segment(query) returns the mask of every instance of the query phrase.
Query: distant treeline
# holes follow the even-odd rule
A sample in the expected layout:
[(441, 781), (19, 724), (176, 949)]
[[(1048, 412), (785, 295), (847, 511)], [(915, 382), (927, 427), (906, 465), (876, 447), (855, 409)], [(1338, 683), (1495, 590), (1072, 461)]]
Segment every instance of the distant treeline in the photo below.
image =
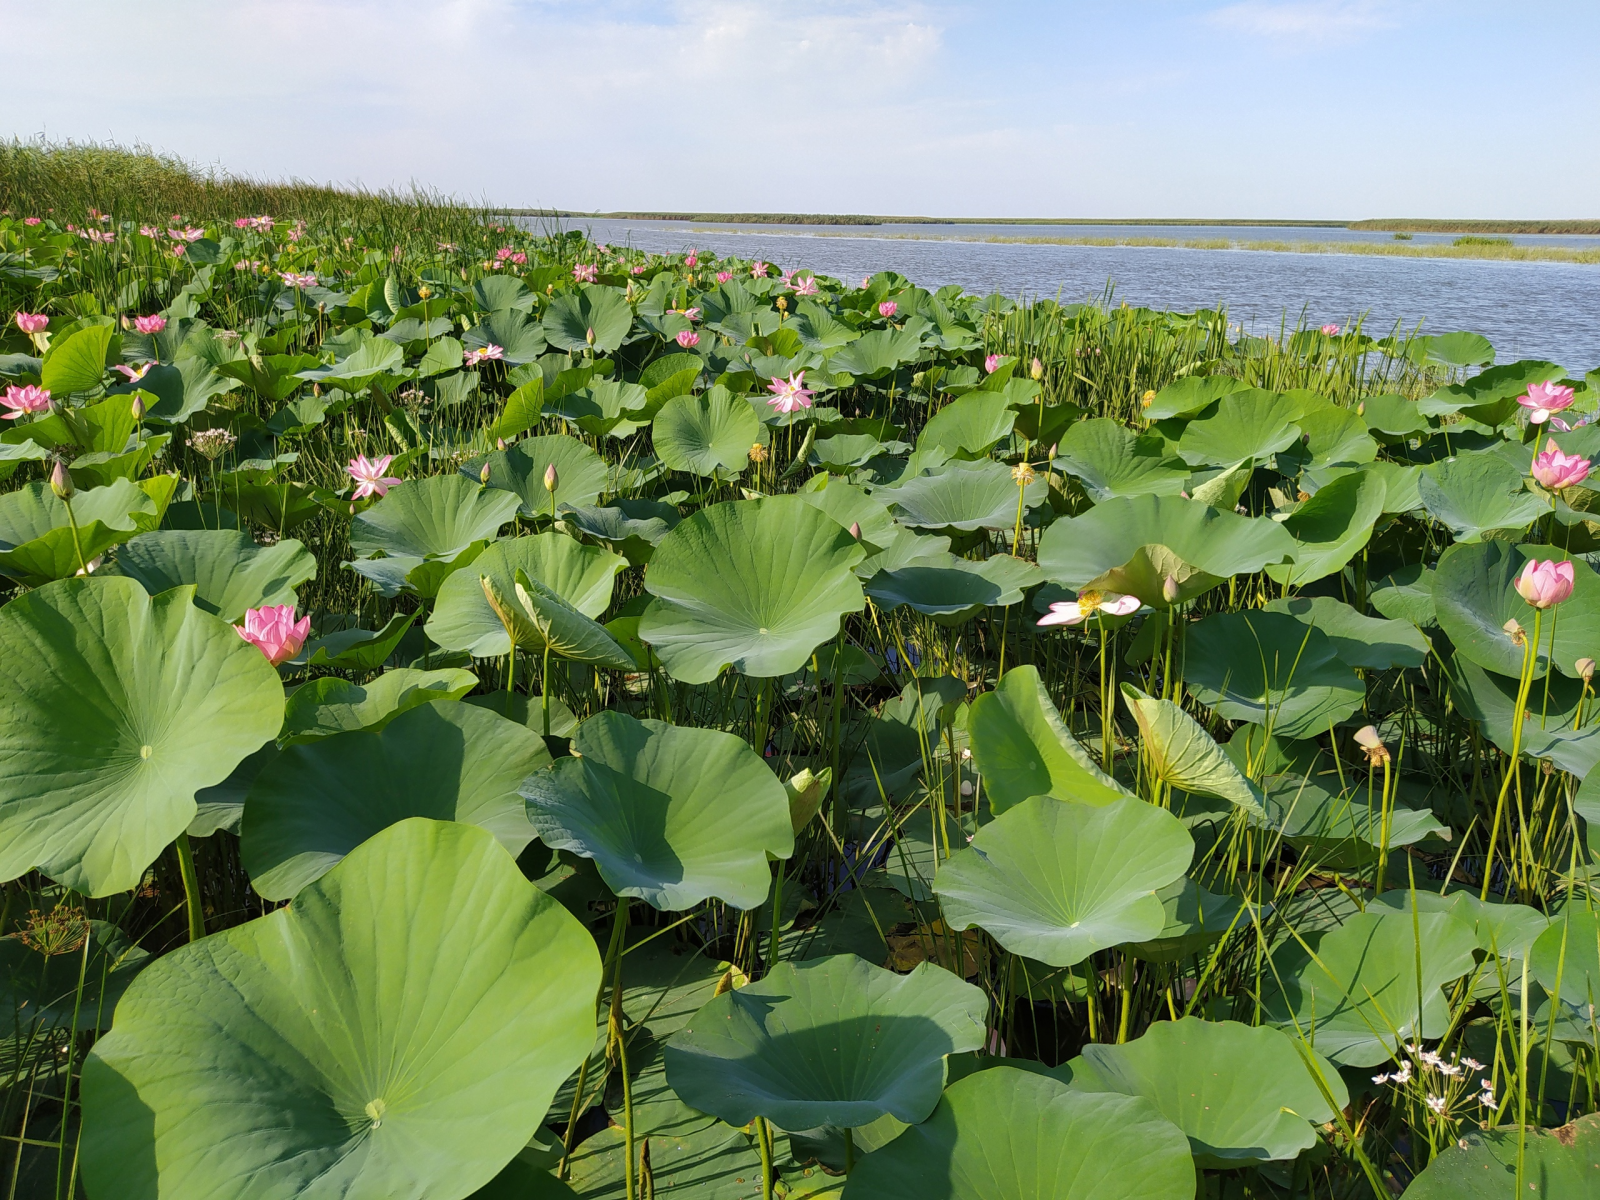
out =
[(930, 217), (847, 214), (715, 213), (629, 211), (587, 213), (565, 210), (506, 209), (505, 215), (558, 217), (566, 219), (664, 220), (724, 224), (847, 225), (871, 226), (888, 224), (1016, 226), (1023, 225), (1071, 226), (1228, 226), (1304, 228), (1341, 228), (1346, 224), (1338, 221), (1168, 219), (1010, 218)]
[(1394, 232), (1537, 234), (1600, 234), (1600, 220), (1442, 220), (1420, 219), (1373, 219), (1348, 223), (1349, 229)]

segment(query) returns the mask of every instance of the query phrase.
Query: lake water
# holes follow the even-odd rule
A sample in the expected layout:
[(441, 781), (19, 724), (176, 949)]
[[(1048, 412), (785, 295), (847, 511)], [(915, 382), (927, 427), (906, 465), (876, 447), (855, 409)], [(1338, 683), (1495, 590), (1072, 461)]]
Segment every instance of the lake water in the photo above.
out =
[[(1538, 357), (1563, 365), (1577, 377), (1600, 364), (1600, 265), (1386, 257), (1321, 253), (996, 243), (950, 240), (959, 236), (1019, 236), (1229, 238), (1236, 240), (1379, 241), (1387, 235), (1335, 227), (1143, 226), (723, 226), (716, 229), (681, 221), (566, 220), (566, 225), (588, 229), (595, 240), (658, 252), (680, 252), (692, 246), (856, 281), (880, 270), (895, 270), (930, 290), (953, 282), (972, 292), (1080, 301), (1100, 297), (1108, 286), (1131, 304), (1182, 311), (1222, 305), (1252, 333), (1274, 333), (1282, 321), (1347, 325), (1362, 316), (1368, 333), (1387, 335), (1397, 324), (1433, 333), (1467, 329), (1489, 337), (1501, 362)], [(1519, 238), (1514, 239), (1600, 247), (1596, 236)], [(883, 236), (896, 232), (919, 234), (922, 241)], [(1414, 240), (1451, 240), (1452, 235), (1416, 235)]]

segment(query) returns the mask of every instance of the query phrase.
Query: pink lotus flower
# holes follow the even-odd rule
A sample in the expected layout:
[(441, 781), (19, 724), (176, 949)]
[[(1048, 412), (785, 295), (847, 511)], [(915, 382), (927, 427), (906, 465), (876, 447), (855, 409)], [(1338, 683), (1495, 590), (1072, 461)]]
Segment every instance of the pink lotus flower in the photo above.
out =
[(1002, 356), (999, 354), (991, 354), (986, 357), (984, 365), (986, 373), (993, 373), (1002, 362)]
[(49, 318), (46, 314), (32, 314), (18, 311), (15, 315), (16, 324), (21, 331), (30, 335), (43, 331), (48, 328)]
[(795, 295), (802, 297), (818, 295), (819, 290), (815, 277), (809, 274), (800, 278), (794, 287)]
[(789, 379), (773, 378), (769, 384), (769, 389), (775, 395), (767, 402), (780, 413), (787, 414), (811, 406), (813, 393), (804, 387), (804, 370), (790, 375)]
[(24, 218), (24, 224), (31, 227), (40, 225), (42, 218), (34, 217)]
[(1571, 561), (1541, 560), (1530, 560), (1515, 582), (1515, 590), (1530, 605), (1541, 610), (1562, 602), (1571, 596), (1575, 582), (1575, 570)]
[(598, 269), (597, 265), (580, 263), (574, 266), (573, 271), (574, 281), (581, 283), (597, 283)]
[(718, 271), (715, 276), (717, 284), (727, 284), (732, 278), (731, 272), (725, 271)]
[(1335, 323), (1328, 323), (1320, 327), (1320, 332), (1330, 337), (1337, 336), (1341, 333), (1341, 326)]
[(236, 228), (245, 229), (254, 229), (269, 231), (273, 228), (274, 222), (270, 216), (258, 216), (256, 217), (244, 217), (235, 219), (234, 224)]
[(186, 244), (177, 244), (170, 247), (168, 252), (171, 257), (180, 258), (186, 254), (188, 248)]
[(692, 248), (688, 253), (685, 259), (685, 265), (692, 269), (696, 267), (698, 262), (697, 251)]
[(280, 272), (280, 276), (285, 284), (290, 287), (299, 288), (311, 287), (317, 285), (317, 276), (313, 273), (298, 274), (293, 272)]
[(274, 667), (294, 657), (303, 646), (310, 629), (309, 615), (296, 622), (294, 605), (261, 606), (246, 611), (243, 624), (234, 627), (244, 640), (258, 647)]
[(504, 361), (504, 349), (498, 345), (490, 344), (482, 348), (468, 351), (464, 356), (464, 366), (476, 366), (487, 361)]
[(388, 489), (402, 482), (399, 478), (386, 475), (394, 456), (385, 455), (371, 459), (361, 454), (349, 461), (347, 472), (357, 483), (353, 496), (357, 501), (371, 495), (385, 496)]
[(1530, 385), (1526, 394), (1517, 398), (1517, 403), (1529, 411), (1529, 422), (1535, 425), (1545, 423), (1555, 413), (1563, 411), (1573, 403), (1574, 395), (1573, 389), (1548, 380), (1541, 383)]
[(241, 259), (233, 262), (233, 269), (237, 271), (254, 270), (264, 265), (260, 261), (254, 260)]
[(87, 229), (80, 232), (80, 236), (93, 243), (100, 244), (110, 244), (116, 240), (115, 232)]
[(125, 375), (129, 382), (137, 382), (143, 379), (154, 364), (147, 361), (136, 368), (123, 364), (113, 364), (111, 369)]
[(642, 265), (636, 265), (631, 268), (631, 273), (636, 276), (645, 273), (646, 267)]
[(886, 319), (893, 317), (897, 311), (897, 303), (892, 301), (884, 301), (878, 305), (878, 311), (880, 316)]
[(167, 229), (167, 235), (171, 240), (192, 243), (201, 239), (204, 235), (204, 229), (190, 227), (182, 229)]
[(1124, 616), (1132, 614), (1140, 608), (1142, 602), (1135, 596), (1112, 593), (1099, 593), (1084, 591), (1073, 601), (1059, 601), (1051, 604), (1049, 612), (1037, 621), (1038, 626), (1064, 625), (1069, 626), (1080, 624), (1098, 611), (1113, 616)]
[(769, 264), (758, 260), (751, 265), (750, 272), (752, 278), (765, 278), (767, 275)]
[(143, 236), (151, 238), (158, 238), (161, 232), (158, 227), (147, 225), (141, 225), (138, 232)]
[(167, 319), (159, 314), (134, 318), (133, 325), (136, 331), (142, 334), (154, 334), (163, 331), (167, 325)]
[(50, 391), (34, 385), (8, 386), (3, 396), (0, 396), (0, 405), (4, 405), (10, 411), (0, 414), (0, 419), (16, 420), (24, 416), (49, 410), (51, 399)]
[(1549, 439), (1545, 450), (1534, 459), (1531, 470), (1532, 476), (1544, 487), (1551, 490), (1557, 490), (1580, 483), (1589, 475), (1591, 461), (1575, 455), (1569, 456), (1562, 453), (1553, 439)]
[(677, 334), (675, 340), (680, 347), (687, 349), (691, 349), (698, 345), (700, 338), (700, 334), (692, 330), (683, 330)]
[(683, 310), (681, 314), (688, 320), (692, 322), (700, 320), (702, 315), (700, 308), (693, 306)]

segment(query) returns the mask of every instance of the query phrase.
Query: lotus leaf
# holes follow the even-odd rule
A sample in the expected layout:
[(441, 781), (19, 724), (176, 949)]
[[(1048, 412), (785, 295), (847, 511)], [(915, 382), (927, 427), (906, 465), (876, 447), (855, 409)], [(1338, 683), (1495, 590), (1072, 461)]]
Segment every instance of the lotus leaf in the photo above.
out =
[[(72, 518), (64, 505), (44, 483), (33, 483), (0, 497), (0, 572), (31, 588), (73, 575), (80, 569), (80, 551), (84, 562), (96, 558), (107, 549), (159, 524), (166, 506), (164, 501), (151, 494), (156, 481), (148, 480), (143, 488), (124, 478), (80, 493), (72, 500)], [(76, 540), (70, 525), (73, 518), (78, 526)], [(175, 477), (158, 477), (175, 484)]]
[(1376, 460), (1378, 446), (1362, 417), (1349, 409), (1330, 403), (1325, 407), (1302, 412), (1297, 421), (1306, 437), (1306, 449), (1310, 452), (1313, 469), (1335, 464), (1365, 464)]
[(403, 668), (387, 671), (361, 686), (337, 676), (326, 676), (301, 686), (289, 696), (280, 736), (286, 745), (310, 741), (340, 733), (362, 730), (377, 730), (407, 710), (439, 699), (459, 699), (477, 685), (478, 679), (469, 671), (458, 669), (424, 670)]
[[(605, 461), (591, 448), (575, 438), (565, 435), (542, 435), (523, 439), (504, 451), (497, 451), (484, 458), (471, 459), (461, 467), (463, 475), (477, 482), (485, 463), (490, 468), (489, 487), (511, 492), (521, 500), (521, 514), (530, 517), (550, 516), (562, 506), (583, 507), (593, 504), (607, 488), (608, 474)], [(552, 465), (557, 470), (557, 485), (553, 493), (544, 486), (546, 472)]]
[(291, 539), (260, 547), (249, 534), (237, 531), (212, 530), (208, 531), (157, 531), (140, 535), (123, 546), (116, 555), (115, 573), (135, 579), (153, 595), (182, 585), (194, 585), (194, 604), (233, 623), (239, 622), (247, 609), (268, 605), (297, 604), (296, 587), (316, 575), (316, 560), (299, 541)]
[(1194, 416), (1231, 393), (1245, 390), (1247, 386), (1243, 381), (1227, 376), (1202, 376), (1194, 375), (1180, 378), (1160, 390), (1141, 414), (1145, 420), (1154, 421)]
[(682, 519), (676, 507), (655, 500), (643, 498), (616, 498), (606, 507), (561, 508), (560, 517), (566, 528), (580, 535), (602, 542), (635, 565), (647, 562), (653, 555), (655, 545)]
[(766, 443), (766, 431), (750, 404), (719, 386), (700, 396), (684, 395), (668, 400), (654, 420), (653, 441), (661, 460), (669, 469), (707, 476), (740, 474), (750, 463), (749, 453), (752, 446)]
[(973, 760), (982, 775), (992, 811), (998, 815), (1033, 796), (1051, 796), (1061, 800), (1093, 805), (1110, 804), (1128, 795), (1125, 789), (1104, 773), (1064, 725), (1041, 680), (1037, 668), (1027, 664), (1008, 671), (993, 690), (973, 701), (969, 727)]
[(1516, 467), (1498, 456), (1479, 453), (1449, 459), (1425, 468), (1417, 486), (1420, 498), (1430, 515), (1448, 527), (1458, 542), (1478, 542), (1486, 533), (1503, 529), (1521, 530), (1549, 510), (1544, 501), (1523, 489), (1523, 476)]
[(979, 458), (985, 456), (997, 443), (1010, 436), (1017, 414), (1004, 393), (979, 390), (963, 395), (934, 414), (923, 428), (917, 443), (919, 448), (938, 447), (953, 457)]
[[(1574, 728), (1584, 690), (1580, 682), (1551, 673), (1538, 683), (1523, 714), (1519, 752), (1533, 760), (1548, 759), (1561, 768), (1583, 778), (1600, 762), (1600, 729), (1591, 724)], [(1446, 663), (1454, 685), (1453, 698), (1463, 714), (1480, 722), (1485, 735), (1509, 755), (1515, 743), (1514, 727), (1519, 678), (1485, 671), (1464, 655), (1457, 655)]]
[(493, 312), (462, 336), (463, 346), (468, 349), (481, 349), (490, 345), (500, 346), (504, 363), (515, 365), (532, 362), (547, 350), (546, 331), (514, 307)]
[(608, 353), (620, 347), (627, 338), (632, 326), (633, 313), (620, 292), (606, 286), (588, 285), (577, 292), (567, 292), (555, 298), (547, 309), (542, 322), (545, 336), (550, 344), (570, 352)]
[(1265, 571), (1276, 582), (1301, 586), (1338, 572), (1368, 544), (1375, 523), (1382, 514), (1387, 493), (1382, 481), (1358, 470), (1327, 483), (1286, 518), (1282, 525), (1298, 542), (1293, 564), (1266, 564)]
[(342, 669), (369, 671), (382, 667), (396, 651), (420, 613), (414, 611), (409, 613), (397, 613), (379, 630), (369, 630), (356, 627), (337, 628), (307, 643), (293, 661)]
[(1165, 924), (1157, 936), (1128, 948), (1135, 957), (1151, 962), (1172, 962), (1203, 951), (1232, 930), (1249, 929), (1252, 924), (1250, 914), (1240, 901), (1230, 896), (1214, 894), (1187, 876), (1159, 890), (1157, 894), (1163, 905)]
[(1286, 613), (1248, 611), (1214, 614), (1195, 624), (1188, 632), (1185, 663), (1186, 681), (1193, 695), (1225, 718), (1264, 725), (1281, 736), (1292, 738), (1312, 736), (1358, 711), (1366, 693), (1354, 670), (1338, 660), (1332, 641), (1320, 630)]
[(1582, 1200), (1593, 1195), (1600, 1176), (1600, 1114), (1589, 1114), (1556, 1129), (1529, 1128), (1521, 1139), (1514, 1124), (1494, 1129), (1467, 1129), (1457, 1143), (1444, 1149), (1406, 1189), (1405, 1200), (1499, 1200), (1515, 1192), (1520, 1155), (1524, 1190), (1545, 1200)]
[(1282, 612), (1319, 629), (1326, 634), (1341, 662), (1348, 667), (1363, 667), (1380, 672), (1390, 667), (1419, 667), (1426, 661), (1431, 647), (1410, 621), (1385, 621), (1363, 616), (1347, 604), (1330, 596), (1297, 596), (1291, 600), (1268, 600), (1266, 607), (1267, 612)]
[(1072, 424), (1058, 444), (1059, 454), (1051, 465), (1078, 478), (1089, 495), (1095, 502), (1146, 494), (1175, 495), (1184, 490), (1190, 471), (1182, 460), (1168, 454), (1159, 436), (1138, 436), (1110, 418), (1096, 418)]
[(548, 652), (568, 661), (618, 670), (634, 670), (638, 664), (632, 653), (603, 626), (592, 620), (564, 600), (558, 593), (535, 580), (519, 569), (515, 585), (515, 601), (501, 593), (487, 576), (480, 576), (480, 584), (490, 605), (500, 618), (511, 640), (518, 649), (539, 653)]
[(1420, 629), (1436, 626), (1437, 620), (1433, 591), (1435, 571), (1421, 563), (1396, 569), (1372, 586), (1369, 596), (1370, 604), (1383, 616), (1392, 620), (1409, 621)]
[(1224, 395), (1210, 414), (1189, 423), (1179, 440), (1178, 453), (1191, 466), (1227, 466), (1247, 460), (1261, 460), (1294, 444), (1303, 434), (1296, 422), (1301, 408), (1288, 397), (1257, 389), (1245, 389)]
[(1140, 730), (1142, 748), (1156, 777), (1173, 788), (1226, 800), (1252, 815), (1265, 816), (1260, 790), (1248, 780), (1218, 744), (1177, 703), (1149, 696), (1131, 683), (1122, 684), (1123, 697)]
[(1577, 902), (1568, 904), (1533, 942), (1529, 965), (1530, 972), (1547, 994), (1556, 995), (1559, 982), (1559, 997), (1569, 1003), (1585, 1007), (1600, 1004), (1600, 917)]
[(986, 459), (972, 462), (949, 462), (890, 486), (878, 487), (873, 494), (879, 501), (889, 503), (900, 523), (917, 528), (972, 530), (988, 528), (1003, 529), (1016, 525), (1019, 508), (1030, 509), (1045, 501), (1047, 481), (1039, 476), (1021, 487), (1012, 477), (1011, 470), (1001, 463)]
[(475, 542), (494, 538), (499, 529), (516, 515), (516, 497), (494, 488), (485, 488), (458, 475), (439, 475), (408, 481), (395, 486), (373, 507), (354, 516), (349, 535), (352, 548), (358, 555), (369, 556), (380, 553), (396, 559), (454, 559)]
[[(1440, 558), (1433, 580), (1433, 598), (1440, 628), (1450, 638), (1458, 654), (1484, 668), (1503, 675), (1521, 676), (1526, 652), (1503, 627), (1513, 619), (1533, 638), (1536, 613), (1515, 590), (1514, 583), (1528, 560), (1538, 557), (1562, 557), (1561, 552), (1550, 547), (1514, 547), (1500, 540), (1450, 546)], [(1573, 559), (1574, 589), (1571, 598), (1544, 614), (1534, 668), (1535, 677), (1542, 677), (1552, 664), (1566, 676), (1576, 677), (1576, 660), (1600, 653), (1600, 577), (1582, 559)]]

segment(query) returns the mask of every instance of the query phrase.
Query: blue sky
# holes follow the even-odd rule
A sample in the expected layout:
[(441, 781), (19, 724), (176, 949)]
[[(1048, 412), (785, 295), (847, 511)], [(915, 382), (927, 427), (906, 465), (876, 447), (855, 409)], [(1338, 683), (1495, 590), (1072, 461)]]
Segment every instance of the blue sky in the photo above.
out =
[(1297, 0), (927, 3), (815, 0), (789, 5), (741, 0), (446, 0), (155, 0), (131, 10), (124, 0), (38, 4), (0, 0), (11, 45), (52, 48), (28, 57), (40, 68), (9, 84), (1, 133), (141, 143), (239, 172), (381, 186), (415, 183), (493, 203), (595, 210), (793, 211), (985, 216), (1347, 218), (1375, 216), (1600, 217), (1600, 82), (1588, 61), (1600, 35), (1600, 4), (1525, 0)]

